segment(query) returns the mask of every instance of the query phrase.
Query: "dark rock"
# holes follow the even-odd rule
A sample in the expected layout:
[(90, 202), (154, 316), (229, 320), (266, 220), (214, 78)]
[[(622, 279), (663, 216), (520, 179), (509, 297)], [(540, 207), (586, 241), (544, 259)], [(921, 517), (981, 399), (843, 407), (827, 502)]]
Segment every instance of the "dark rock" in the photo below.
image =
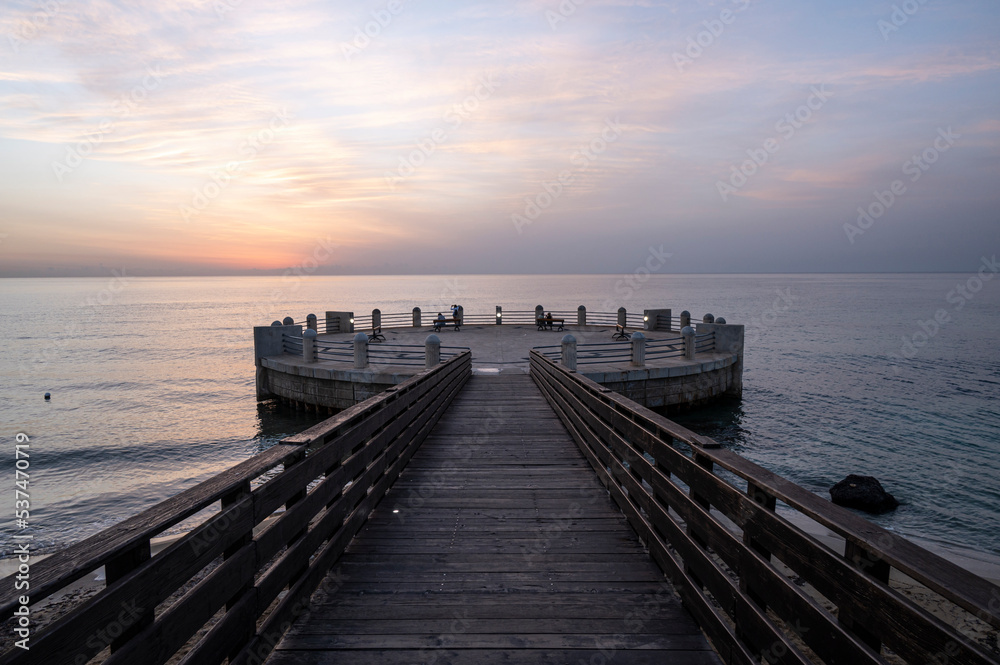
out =
[(831, 499), (835, 504), (876, 514), (887, 512), (896, 508), (899, 504), (897, 500), (885, 490), (876, 478), (869, 476), (860, 476), (851, 474), (830, 488)]

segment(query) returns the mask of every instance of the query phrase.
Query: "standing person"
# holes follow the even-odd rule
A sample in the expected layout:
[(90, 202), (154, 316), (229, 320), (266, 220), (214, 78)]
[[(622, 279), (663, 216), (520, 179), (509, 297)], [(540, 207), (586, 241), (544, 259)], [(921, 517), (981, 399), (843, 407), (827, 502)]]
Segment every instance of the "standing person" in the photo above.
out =
[(454, 322), (457, 324), (459, 320), (459, 309), (457, 305), (458, 304), (453, 304), (452, 308), (451, 309)]

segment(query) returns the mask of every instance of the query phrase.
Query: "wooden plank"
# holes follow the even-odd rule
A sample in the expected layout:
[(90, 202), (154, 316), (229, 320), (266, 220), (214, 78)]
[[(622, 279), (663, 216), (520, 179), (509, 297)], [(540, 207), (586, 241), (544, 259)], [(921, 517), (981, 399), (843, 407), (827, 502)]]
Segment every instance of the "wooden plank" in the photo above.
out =
[[(111, 587), (75, 608), (32, 638), (30, 654), (35, 661), (54, 665), (76, 663), (80, 656), (90, 658), (108, 645), (93, 636), (106, 634), (108, 627), (127, 627), (143, 616), (149, 616), (156, 606), (215, 558), (244, 533), (252, 529), (250, 503), (249, 497), (209, 520), (159, 554), (126, 575)], [(19, 653), (15, 651), (6, 654), (0, 662), (15, 662), (27, 652)]]
[[(574, 375), (575, 381), (607, 404), (613, 404), (628, 414), (614, 423), (632, 424), (659, 438), (671, 437), (703, 449), (699, 451), (716, 464), (753, 483), (778, 499), (840, 535), (874, 553), (880, 558), (981, 619), (1000, 628), (1000, 587), (917, 545), (872, 523), (860, 516), (826, 500), (728, 450), (718, 448), (718, 444), (687, 429), (613, 392), (605, 392), (600, 385), (582, 376)], [(532, 361), (541, 369), (548, 371), (545, 360), (536, 360), (533, 354)]]
[[(461, 399), (471, 391), (488, 395), (492, 377), (473, 376), (402, 475), (338, 561), (338, 589), (313, 598), (308, 616), (296, 623), (269, 658), (269, 662), (371, 662), (427, 662), (443, 652), (426, 653), (456, 621), (454, 611), (473, 618), (453, 639), (462, 646), (455, 654), (475, 654), (474, 662), (547, 662), (548, 656), (575, 663), (578, 656), (614, 653), (614, 662), (720, 662), (673, 594), (587, 466), (561, 424), (525, 374), (504, 382), (522, 391), (515, 404), (503, 404), (503, 394), (492, 395), (490, 403)], [(531, 427), (536, 413), (548, 411), (547, 435)], [(506, 463), (483, 466), (483, 453), (499, 452)], [(499, 438), (485, 423), (490, 418), (501, 422), (505, 435)], [(591, 623), (573, 620), (577, 616), (591, 616)], [(518, 432), (534, 432), (534, 436), (521, 438)]]
[[(852, 613), (859, 602), (867, 610), (865, 623), (893, 631), (898, 636), (886, 641), (898, 652), (914, 659), (934, 659), (934, 653), (958, 653), (969, 662), (988, 662), (989, 655), (947, 626), (894, 592), (860, 575), (841, 572), (815, 584), (828, 597), (846, 598), (842, 606)], [(777, 536), (766, 545), (756, 536), (759, 530), (775, 527), (782, 531), (786, 548), (801, 545), (818, 558), (799, 556), (786, 560), (784, 556), (778, 555), (802, 576), (811, 581), (806, 569), (814, 576), (824, 578), (824, 573), (813, 568), (831, 568), (835, 570), (846, 567), (833, 553), (821, 547), (814, 547), (810, 538), (789, 527), (771, 512), (758, 506), (709, 471), (702, 470), (674, 451), (668, 450), (661, 444), (646, 447), (656, 458), (657, 466), (665, 466), (688, 484), (692, 494), (697, 494), (718, 507), (739, 525), (754, 529), (748, 532), (748, 540), (755, 548), (768, 549), (781, 546), (782, 538)], [(579, 405), (569, 411), (588, 425), (606, 431), (621, 428), (632, 442), (654, 444), (652, 432), (638, 433), (635, 421), (641, 421), (643, 414), (637, 414), (637, 408), (627, 417), (608, 408), (606, 402), (615, 402), (619, 407), (632, 404), (622, 397), (582, 391), (578, 383), (586, 383), (585, 379), (560, 372), (535, 360), (540, 376), (553, 383), (553, 392), (558, 392), (558, 384), (574, 399), (578, 398), (588, 402), (586, 407)], [(791, 494), (800, 494), (801, 503), (810, 504), (817, 510), (826, 510), (821, 499), (771, 474), (762, 474), (736, 455), (727, 451), (697, 449), (697, 453), (713, 464), (722, 459), (721, 466), (749, 478), (751, 483), (770, 495), (785, 500)], [(810, 612), (809, 607), (794, 599), (797, 594), (781, 579), (771, 574), (769, 566), (746, 547), (733, 549), (731, 544), (719, 551), (732, 561), (734, 551), (739, 551), (743, 564), (756, 568), (756, 572), (769, 580), (770, 591), (786, 603), (783, 611), (787, 618), (793, 611), (790, 604), (798, 603), (801, 611)], [(814, 617), (822, 620), (826, 633), (817, 643), (832, 657), (833, 650), (843, 647), (855, 650), (854, 659), (873, 658), (853, 637), (848, 636), (841, 642), (840, 632), (818, 613), (812, 610)], [(633, 463), (627, 471), (620, 467), (615, 473), (616, 480), (626, 485), (629, 477), (638, 476), (648, 480), (652, 467), (631, 457)], [(654, 493), (663, 494), (665, 489), (673, 496), (666, 501), (673, 507), (690, 508), (679, 491), (669, 492), (672, 482), (653, 480)], [(697, 515), (690, 512), (683, 516), (690, 524), (706, 524), (707, 514)], [(852, 589), (848, 592), (835, 587), (843, 582), (845, 575)], [(603, 457), (602, 463), (614, 466), (618, 460), (613, 457)], [(853, 514), (854, 522), (879, 530)], [(631, 452), (619, 446), (618, 455), (625, 459)], [(883, 618), (900, 614), (907, 618), (901, 621)], [(603, 419), (595, 418), (589, 407), (603, 413)], [(976, 607), (964, 591), (968, 607)], [(761, 523), (755, 525), (747, 518), (748, 514)], [(882, 622), (869, 620), (874, 616), (882, 617)], [(818, 633), (814, 632), (811, 639), (819, 640)], [(722, 529), (715, 533), (725, 539)], [(778, 491), (782, 485), (792, 486)], [(641, 488), (632, 486), (632, 493)], [(860, 525), (854, 535), (859, 536)], [(614, 441), (616, 434), (607, 440)], [(910, 544), (913, 550), (921, 549)]]
[[(467, 380), (469, 372), (457, 370), (443, 377), (428, 395), (427, 404), (390, 446), (367, 469), (369, 482), (356, 482), (348, 492), (363, 491), (367, 494), (354, 508), (350, 515), (317, 554), (302, 577), (291, 586), (288, 592), (262, 624), (257, 636), (230, 661), (235, 665), (263, 658), (291, 623), (305, 610), (309, 597), (329, 568), (336, 560), (389, 488)], [(258, 587), (261, 596), (257, 601), (262, 607), (270, 603), (270, 595), (276, 595), (278, 583), (268, 582), (268, 597), (264, 596), (264, 580)], [(468, 369), (468, 355), (459, 366)], [(379, 478), (373, 484), (370, 478)]]
[[(136, 515), (37, 562), (31, 563), (31, 598), (36, 602), (104, 565), (116, 557), (217, 501), (248, 480), (256, 477), (278, 465), (298, 448), (279, 444)], [(20, 592), (15, 589), (13, 575), (2, 580), (0, 594), (0, 613), (7, 614), (15, 607)]]

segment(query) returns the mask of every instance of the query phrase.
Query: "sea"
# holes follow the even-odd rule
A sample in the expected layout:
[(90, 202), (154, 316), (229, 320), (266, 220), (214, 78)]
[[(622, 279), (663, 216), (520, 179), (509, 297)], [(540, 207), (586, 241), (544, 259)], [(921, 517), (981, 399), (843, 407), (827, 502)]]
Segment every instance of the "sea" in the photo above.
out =
[[(297, 322), (326, 310), (408, 312), (416, 305), (432, 313), (460, 303), (467, 314), (492, 314), (498, 304), (506, 310), (574, 310), (582, 304), (592, 311), (688, 310), (696, 321), (707, 313), (747, 326), (743, 398), (676, 417), (683, 424), (821, 496), (848, 473), (874, 475), (902, 503), (897, 510), (870, 519), (933, 550), (995, 563), (1000, 553), (1000, 280), (985, 274), (861, 274), (685, 275), (634, 273), (626, 275), (282, 276), (145, 278), (114, 271), (101, 278), (0, 279), (0, 493), (9, 504), (0, 508), (0, 556), (13, 555), (15, 534), (32, 534), (36, 553), (50, 552), (74, 543), (206, 479), (318, 421), (319, 417), (255, 399), (252, 328), (291, 315)], [(28, 520), (15, 522), (17, 442), (29, 457), (19, 465), (28, 476)]]

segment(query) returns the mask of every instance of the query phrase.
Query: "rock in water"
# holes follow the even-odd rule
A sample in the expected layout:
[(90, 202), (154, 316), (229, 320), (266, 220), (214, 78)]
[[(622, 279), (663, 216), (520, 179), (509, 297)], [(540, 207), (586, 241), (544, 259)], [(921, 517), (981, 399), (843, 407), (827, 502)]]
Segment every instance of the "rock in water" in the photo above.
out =
[(860, 476), (851, 474), (833, 486), (829, 490), (833, 503), (847, 507), (859, 509), (874, 514), (879, 514), (895, 509), (899, 504), (897, 500), (885, 490), (876, 478), (869, 476)]

